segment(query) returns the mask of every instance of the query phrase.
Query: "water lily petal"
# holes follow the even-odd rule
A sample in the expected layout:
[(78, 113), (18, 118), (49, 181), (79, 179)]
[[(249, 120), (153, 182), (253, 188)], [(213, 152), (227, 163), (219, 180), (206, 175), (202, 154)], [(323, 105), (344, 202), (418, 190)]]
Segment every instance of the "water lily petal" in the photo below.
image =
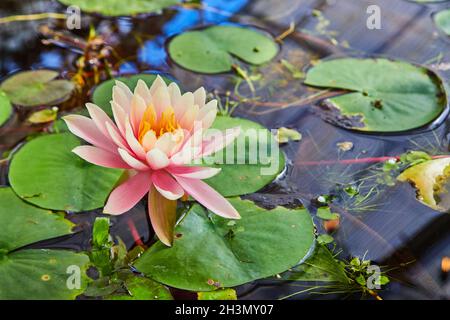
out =
[(188, 131), (191, 131), (194, 127), (194, 123), (197, 118), (199, 112), (199, 108), (198, 105), (192, 105), (190, 108), (185, 111), (182, 117), (179, 121), (179, 125), (184, 129)]
[(204, 107), (200, 109), (196, 120), (201, 122), (204, 129), (208, 129), (213, 123), (217, 115), (217, 100), (211, 100), (211, 101), (207, 103)]
[(134, 135), (137, 136), (138, 134), (140, 124), (147, 107), (147, 105), (143, 98), (139, 95), (135, 94), (132, 99), (131, 104), (130, 120), (133, 130)]
[(142, 145), (144, 149), (146, 152), (152, 149), (154, 146), (157, 140), (157, 138), (155, 133), (153, 130), (149, 130), (144, 136), (142, 140)]
[(153, 106), (154, 106), (156, 113), (158, 118), (160, 118), (163, 111), (170, 106), (171, 103), (169, 93), (166, 86), (160, 86), (152, 95)]
[(152, 181), (157, 190), (166, 198), (170, 200), (176, 200), (180, 198), (184, 195), (184, 191), (181, 187), (171, 175), (166, 172), (162, 170), (157, 170), (152, 175)]
[(204, 88), (205, 87), (200, 87), (193, 93), (194, 97), (194, 104), (198, 105), (200, 107), (198, 108), (202, 108), (205, 104), (206, 98), (206, 92)]
[(168, 90), (171, 101), (171, 106), (174, 107), (174, 106), (179, 99), (181, 99), (181, 91), (176, 82), (173, 82), (168, 85)]
[(141, 79), (139, 79), (135, 88), (134, 93), (135, 95), (139, 95), (144, 100), (146, 105), (148, 105), (152, 103), (152, 98), (149, 90), (145, 82)]
[(176, 175), (182, 177), (194, 179), (207, 179), (214, 176), (220, 172), (221, 168), (200, 167), (188, 166), (172, 166), (167, 168), (167, 171), (174, 175)]
[(151, 86), (149, 90), (151, 95), (153, 96), (159, 88), (167, 88), (167, 86), (165, 82), (160, 75), (157, 75), (156, 79), (154, 81)]
[(169, 164), (169, 160), (166, 154), (162, 151), (156, 148), (151, 149), (148, 153), (147, 151), (147, 156), (146, 156), (148, 164), (150, 165), (152, 169), (156, 170), (164, 168), (168, 166)]
[(86, 103), (86, 107), (88, 111), (91, 118), (94, 122), (97, 127), (103, 135), (110, 139), (110, 136), (106, 128), (106, 123), (108, 123), (116, 130), (118, 129), (117, 128), (113, 121), (110, 118), (101, 108), (96, 105), (92, 103)]
[(131, 167), (125, 162), (123, 160), (117, 153), (113, 153), (93, 146), (79, 146), (71, 150), (81, 158), (91, 163), (104, 167), (112, 168), (131, 169)]
[(130, 151), (128, 144), (126, 142), (120, 133), (116, 130), (115, 130), (113, 126), (108, 123), (106, 123), (106, 128), (108, 132), (111, 139), (116, 146), (114, 146), (115, 152), (117, 149), (117, 147)]
[(174, 234), (174, 229), (176, 221), (176, 208), (177, 204), (176, 200), (169, 200), (160, 194), (155, 187), (152, 185), (149, 192), (148, 201), (148, 209), (151, 223), (154, 230), (157, 236), (161, 242), (168, 246), (172, 245)]
[(175, 101), (174, 100), (172, 105), (175, 113), (176, 119), (180, 120), (181, 119), (182, 119), (186, 111), (190, 109), (194, 104), (194, 95), (190, 92), (186, 92), (179, 98)]
[(230, 144), (239, 136), (240, 132), (240, 127), (234, 127), (236, 128), (228, 129), (219, 136), (215, 136), (215, 137), (208, 140), (204, 141), (203, 146), (203, 148), (201, 156), (205, 157), (214, 153), (221, 150)]
[(112, 94), (113, 101), (119, 105), (126, 113), (129, 113), (131, 109), (131, 100), (133, 96), (133, 95), (130, 89), (123, 83), (119, 81), (115, 81), (116, 85), (113, 87)]
[(126, 139), (127, 143), (137, 158), (145, 161), (146, 157), (146, 153), (144, 149), (135, 136), (131, 125), (127, 117), (126, 124)]
[(111, 101), (111, 106), (114, 118), (114, 120), (118, 128), (121, 135), (125, 137), (125, 122), (127, 115), (127, 114), (124, 110), (119, 104), (114, 101)]
[(116, 151), (114, 146), (109, 139), (102, 134), (95, 124), (93, 120), (87, 117), (79, 115), (68, 115), (62, 118), (66, 123), (70, 131), (75, 135), (86, 141), (91, 144), (98, 147), (112, 152)]
[(118, 215), (126, 212), (133, 208), (145, 195), (149, 191), (151, 184), (151, 174), (148, 172), (140, 172), (135, 175), (131, 177), (112, 191), (104, 208), (104, 213), (106, 213), (114, 215)]
[(150, 169), (148, 166), (132, 156), (129, 152), (123, 149), (119, 148), (118, 151), (123, 160), (129, 165), (133, 168), (140, 171), (145, 171)]
[(233, 206), (221, 195), (215, 190), (203, 181), (198, 179), (194, 179), (186, 178), (179, 176), (174, 176), (174, 177), (184, 190), (201, 204), (214, 213), (225, 218), (237, 219), (241, 218), (239, 214)]

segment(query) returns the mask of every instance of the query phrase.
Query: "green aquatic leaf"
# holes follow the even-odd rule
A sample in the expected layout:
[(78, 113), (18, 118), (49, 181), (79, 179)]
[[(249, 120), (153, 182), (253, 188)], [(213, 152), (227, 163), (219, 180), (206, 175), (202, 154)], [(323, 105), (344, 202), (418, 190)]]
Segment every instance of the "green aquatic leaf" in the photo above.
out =
[(450, 9), (446, 9), (438, 12), (433, 16), (434, 21), (436, 26), (443, 32), (447, 35), (450, 36)]
[(305, 84), (313, 86), (347, 90), (351, 92), (324, 101), (321, 110), (325, 119), (339, 126), (350, 129), (375, 132), (398, 132), (421, 127), (435, 120), (442, 112), (447, 104), (444, 86), (440, 79), (433, 71), (401, 61), (394, 61), (386, 59), (367, 59), (344, 58), (320, 62), (308, 71)]
[(71, 150), (80, 145), (80, 140), (68, 133), (41, 136), (32, 140), (23, 146), (13, 157), (9, 173), (9, 179), (12, 187), (17, 194), (26, 201), (41, 207), (56, 210), (72, 211), (77, 212), (90, 210), (102, 207), (111, 191), (122, 174), (122, 170), (104, 168), (88, 163), (77, 156)]
[(199, 205), (194, 204), (175, 229), (175, 239), (172, 248), (158, 242), (148, 249), (135, 263), (135, 267), (149, 277), (161, 283), (177, 288), (195, 291), (209, 291), (224, 287), (232, 287), (280, 273), (297, 264), (305, 257), (314, 242), (313, 226), (311, 217), (306, 209), (298, 209), (292, 210), (281, 207), (270, 210), (266, 210), (257, 206), (250, 201), (233, 198), (229, 200), (240, 214), (242, 218), (238, 220), (225, 219), (208, 212)]
[[(56, 213), (29, 205), (16, 196), (10, 188), (0, 188), (0, 248), (0, 299), (74, 299), (77, 295), (81, 294), (86, 286), (87, 280), (85, 273), (88, 263), (88, 257), (84, 254), (63, 250), (31, 249), (21, 249), (25, 246), (40, 241), (70, 234), (73, 224)], [(70, 282), (69, 278), (73, 272), (79, 272), (79, 283), (74, 277), (74, 283)], [(68, 280), (72, 286), (67, 286)]]
[(323, 206), (325, 207), (319, 207), (316, 214), (318, 218), (325, 220), (332, 220), (339, 219), (340, 215), (337, 213), (332, 213), (330, 208), (327, 206)]
[[(116, 79), (124, 83), (133, 91), (137, 84), (138, 80), (143, 80), (149, 87), (156, 78), (157, 74), (139, 74), (128, 77), (120, 77), (108, 80), (104, 82), (97, 86), (94, 92), (92, 97), (93, 103), (97, 105), (110, 115), (112, 115), (112, 112), (110, 102), (112, 99), (112, 89), (115, 84)], [(164, 76), (161, 76), (167, 84), (174, 81)]]
[(185, 32), (173, 38), (169, 44), (168, 49), (170, 56), (176, 63), (185, 68), (192, 71), (211, 74), (226, 72), (231, 70), (234, 63), (233, 56), (238, 58), (249, 64), (260, 65), (269, 61), (275, 57), (279, 50), (278, 46), (271, 37), (259, 31), (247, 27), (225, 26), (214, 26), (201, 30)]
[[(206, 182), (224, 196), (234, 196), (252, 193), (257, 191), (271, 182), (277, 177), (284, 168), (285, 164), (285, 159), (283, 154), (273, 136), (269, 131), (259, 124), (245, 119), (218, 116), (213, 124), (212, 128), (217, 129), (222, 131), (239, 126), (241, 129), (241, 135), (231, 144), (226, 148), (211, 156), (205, 159), (205, 166), (221, 168), (221, 172), (217, 175), (204, 181)], [(266, 155), (261, 155), (260, 151), (264, 151), (267, 150)], [(216, 164), (219, 160), (223, 164)], [(227, 159), (232, 159), (231, 164)]]
[(333, 242), (334, 242), (334, 238), (331, 236), (327, 234), (322, 234), (317, 237), (317, 241), (320, 245), (324, 245), (329, 244)]
[(12, 111), (12, 107), (11, 103), (8, 98), (4, 92), (0, 90), (0, 126), (1, 126), (8, 121), (7, 120), (10, 118)]
[(404, 182), (411, 182), (417, 190), (418, 192), (417, 196), (419, 201), (435, 210), (446, 212), (450, 209), (450, 206), (441, 204), (439, 195), (446, 193), (448, 193), (445, 189), (445, 185), (450, 176), (450, 158), (446, 158), (436, 159), (422, 162), (407, 169), (397, 177), (397, 180)]
[(111, 300), (173, 300), (172, 296), (168, 288), (163, 285), (152, 280), (144, 277), (133, 276), (127, 279), (124, 284), (129, 294), (121, 294), (111, 295), (105, 298)]
[(225, 289), (220, 289), (212, 291), (203, 292), (199, 292), (197, 293), (198, 297), (198, 300), (237, 300), (237, 295), (235, 290), (230, 288), (223, 288)]
[(322, 245), (317, 245), (311, 256), (303, 263), (294, 268), (284, 276), (285, 279), (299, 281), (335, 282), (343, 284), (349, 284), (350, 281), (345, 271), (345, 269), (333, 256), (329, 249)]
[(6, 93), (12, 103), (18, 105), (28, 107), (48, 105), (60, 103), (68, 99), (75, 87), (74, 83), (70, 81), (62, 79), (56, 79), (59, 75), (56, 71), (42, 69), (42, 70), (22, 71), (11, 76), (1, 83), (0, 89)]
[(290, 129), (285, 127), (282, 127), (278, 129), (277, 128), (276, 139), (280, 144), (282, 143), (286, 143), (290, 141), (299, 141), (302, 139), (302, 135), (298, 131), (294, 129)]
[(174, 5), (180, 2), (180, 0), (135, 0), (126, 2), (114, 0), (57, 0), (60, 2), (68, 6), (78, 6), (82, 11), (90, 13), (98, 13), (107, 16), (127, 16), (145, 13), (153, 13)]

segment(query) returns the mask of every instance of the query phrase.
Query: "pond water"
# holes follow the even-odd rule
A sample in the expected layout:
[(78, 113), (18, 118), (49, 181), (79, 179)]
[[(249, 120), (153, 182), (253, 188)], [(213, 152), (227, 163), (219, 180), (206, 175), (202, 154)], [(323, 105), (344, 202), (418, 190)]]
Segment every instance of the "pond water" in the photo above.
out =
[[(397, 135), (365, 134), (342, 129), (322, 120), (313, 105), (303, 100), (311, 92), (279, 61), (286, 60), (301, 72), (318, 59), (330, 56), (378, 55), (402, 59), (429, 66), (441, 65), (440, 75), (446, 80), (450, 74), (441, 63), (448, 62), (450, 42), (436, 30), (431, 18), (432, 12), (446, 7), (445, 3), (425, 5), (403, 0), (341, 0), (337, 1), (315, 0), (226, 0), (206, 0), (204, 10), (194, 6), (165, 10), (164, 14), (135, 18), (106, 18), (82, 14), (82, 30), (66, 31), (63, 21), (35, 21), (0, 24), (0, 78), (18, 70), (45, 68), (60, 70), (67, 79), (76, 74), (81, 51), (74, 39), (86, 39), (91, 24), (112, 50), (110, 56), (115, 73), (122, 74), (156, 71), (170, 74), (187, 90), (193, 90), (200, 86), (224, 96), (229, 90), (232, 97), (238, 93), (251, 101), (242, 101), (233, 114), (261, 123), (268, 128), (290, 127), (302, 133), (302, 141), (286, 143), (282, 148), (289, 160), (286, 175), (254, 195), (246, 196), (265, 206), (302, 204), (312, 209), (318, 196), (332, 193), (339, 198), (333, 205), (333, 210), (341, 214), (340, 228), (334, 234), (337, 246), (343, 250), (343, 256), (364, 256), (379, 265), (392, 267), (392, 282), (379, 294), (384, 299), (449, 299), (450, 284), (441, 273), (441, 258), (450, 254), (450, 216), (433, 210), (415, 200), (415, 190), (407, 184), (384, 186), (375, 181), (382, 175), (372, 158), (397, 156), (411, 149), (425, 151), (433, 155), (449, 153), (449, 121), (442, 121), (426, 129)], [(167, 39), (185, 30), (217, 23), (231, 23), (257, 26), (278, 37), (294, 22), (296, 30), (283, 40), (280, 53), (273, 62), (260, 68), (247, 69), (255, 89), (253, 93), (246, 81), (238, 81), (235, 73), (216, 75), (199, 75), (180, 68), (168, 58), (165, 46)], [(141, 203), (129, 213), (113, 218), (112, 232), (132, 248), (135, 242), (129, 227), (129, 219), (133, 221), (143, 242), (148, 244), (154, 236), (148, 226), (145, 203)], [(278, 299), (300, 290), (298, 285), (283, 280), (262, 280), (236, 288), (240, 299)], [(78, 225), (77, 232), (71, 237), (44, 242), (38, 246), (83, 250), (88, 248), (92, 222), (101, 210), (92, 212), (67, 214)], [(0, 129), (0, 152), (8, 151), (23, 142), (26, 136), (46, 128), (42, 126), (24, 124), (28, 111), (18, 110), (8, 124)], [(54, 11), (64, 13), (64, 7), (55, 1), (27, 1), (1, 0), (0, 16)], [(381, 7), (382, 25), (381, 30), (367, 30), (367, 6), (377, 4)], [(94, 84), (88, 84), (83, 93), (60, 106), (63, 111), (75, 109), (90, 99)], [(349, 184), (360, 186), (360, 193), (369, 196), (361, 204), (342, 196), (341, 187)], [(348, 298), (348, 294), (340, 295), (316, 295), (300, 294), (292, 299), (313, 299)], [(0, 164), (0, 185), (8, 185), (7, 164)], [(341, 142), (353, 142), (353, 149), (344, 152), (336, 145)], [(175, 298), (190, 298), (194, 295), (174, 289)], [(353, 163), (341, 160), (366, 158), (370, 160)], [(62, 32), (70, 40), (55, 37), (53, 32)], [(42, 32), (44, 22), (52, 31)]]

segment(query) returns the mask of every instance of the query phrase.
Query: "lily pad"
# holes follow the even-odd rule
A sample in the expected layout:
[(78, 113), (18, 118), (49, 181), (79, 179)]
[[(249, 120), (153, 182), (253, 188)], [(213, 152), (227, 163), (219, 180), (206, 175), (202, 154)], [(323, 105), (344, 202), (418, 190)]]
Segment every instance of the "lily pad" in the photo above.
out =
[(130, 294), (116, 295), (112, 295), (106, 298), (109, 300), (174, 300), (168, 288), (159, 283), (147, 278), (134, 276), (127, 279), (124, 284)]
[(176, 227), (175, 231), (176, 235), (173, 246), (169, 248), (160, 242), (156, 243), (137, 260), (135, 267), (152, 279), (173, 287), (195, 291), (210, 291), (220, 287), (232, 287), (280, 273), (298, 264), (307, 254), (314, 241), (312, 218), (306, 209), (298, 209), (292, 210), (281, 207), (270, 210), (266, 210), (257, 206), (250, 201), (234, 198), (229, 200), (243, 218), (239, 220), (228, 220), (208, 212), (198, 204), (193, 205), (187, 214)]
[(105, 16), (128, 16), (143, 13), (150, 13), (159, 11), (163, 9), (174, 5), (180, 2), (180, 0), (135, 0), (126, 2), (114, 0), (59, 0), (59, 2), (69, 6), (78, 6), (82, 11), (92, 13), (99, 13)]
[[(241, 134), (235, 141), (226, 148), (213, 155), (208, 158), (206, 166), (221, 168), (221, 172), (217, 175), (204, 181), (206, 182), (224, 196), (234, 196), (252, 193), (259, 190), (274, 180), (284, 168), (285, 164), (285, 160), (283, 152), (278, 148), (278, 143), (270, 132), (258, 123), (244, 119), (218, 116), (213, 124), (212, 128), (223, 131), (230, 128), (240, 126), (241, 130)], [(240, 142), (246, 137), (245, 152), (240, 151)], [(259, 150), (267, 150), (266, 156), (260, 156)], [(210, 164), (213, 160), (220, 160), (223, 164)], [(232, 164), (227, 161), (227, 157), (233, 158)], [(266, 141), (260, 139), (259, 135), (264, 136)], [(256, 145), (258, 149), (253, 149)], [(230, 153), (234, 157), (229, 157)], [(252, 160), (252, 156), (257, 157)], [(258, 135), (252, 135), (256, 132)]]
[(450, 209), (450, 207), (448, 203), (444, 205), (444, 203), (449, 201), (444, 201), (444, 194), (449, 192), (445, 190), (445, 186), (450, 176), (450, 158), (435, 159), (420, 163), (407, 169), (396, 178), (400, 181), (405, 182), (407, 181), (412, 183), (418, 191), (418, 199), (419, 201), (435, 210), (446, 212)]
[(279, 50), (278, 46), (270, 36), (254, 29), (246, 27), (226, 26), (215, 26), (201, 30), (185, 32), (177, 36), (169, 43), (168, 50), (171, 58), (179, 65), (189, 70), (197, 72), (210, 74), (226, 72), (231, 70), (234, 63), (233, 56), (237, 57), (247, 63), (255, 65), (260, 65), (269, 61), (275, 57)]
[(448, 36), (450, 36), (450, 9), (446, 9), (438, 12), (433, 16), (433, 19), (437, 27)]
[(336, 282), (349, 285), (350, 281), (343, 266), (335, 259), (329, 249), (322, 245), (318, 244), (310, 257), (302, 264), (294, 268), (288, 273), (284, 275), (284, 279), (299, 281), (331, 282)]
[(109, 194), (121, 176), (122, 170), (104, 168), (88, 163), (77, 156), (71, 150), (80, 145), (80, 141), (70, 133), (41, 136), (27, 143), (14, 155), (10, 166), (9, 177), (12, 188), (23, 199), (38, 206), (49, 209), (79, 212), (99, 208), (103, 206)]
[(6, 93), (12, 103), (18, 105), (28, 107), (48, 105), (62, 102), (68, 99), (75, 87), (74, 83), (70, 81), (61, 79), (54, 79), (58, 77), (57, 72), (50, 70), (34, 70), (30, 71), (25, 71), (14, 74), (1, 83), (0, 89)]
[[(17, 197), (10, 188), (0, 188), (0, 241), (0, 299), (73, 299), (83, 291), (86, 284), (86, 277), (85, 272), (88, 262), (88, 257), (84, 254), (63, 250), (31, 249), (20, 249), (25, 246), (35, 242), (60, 236), (70, 234), (73, 224), (59, 215), (27, 204)], [(69, 277), (68, 268), (78, 268), (80, 278), (79, 287), (75, 281), (74, 287), (68, 287), (67, 282)]]
[(230, 288), (224, 288), (226, 289), (221, 289), (213, 291), (201, 292), (197, 292), (198, 300), (237, 300), (237, 294), (235, 290)]
[(0, 91), (0, 126), (4, 124), (9, 118), (12, 112), (12, 106), (8, 98), (4, 92), (2, 91)]
[[(124, 83), (133, 91), (137, 84), (138, 80), (143, 80), (149, 87), (156, 78), (157, 74), (139, 74), (128, 77), (120, 77), (108, 80), (102, 83), (95, 89), (92, 97), (93, 103), (97, 105), (110, 115), (112, 115), (112, 111), (110, 103), (112, 99), (112, 90), (116, 80), (118, 80)], [(172, 82), (173, 80), (161, 75), (165, 82), (168, 83)]]
[(433, 71), (401, 61), (394, 61), (386, 59), (368, 59), (344, 58), (322, 62), (310, 69), (304, 84), (320, 87), (349, 90), (349, 93), (325, 100), (322, 106), (322, 111), (325, 119), (341, 127), (362, 131), (379, 132), (396, 132), (419, 128), (435, 120), (443, 111), (447, 105), (446, 94), (443, 83)]

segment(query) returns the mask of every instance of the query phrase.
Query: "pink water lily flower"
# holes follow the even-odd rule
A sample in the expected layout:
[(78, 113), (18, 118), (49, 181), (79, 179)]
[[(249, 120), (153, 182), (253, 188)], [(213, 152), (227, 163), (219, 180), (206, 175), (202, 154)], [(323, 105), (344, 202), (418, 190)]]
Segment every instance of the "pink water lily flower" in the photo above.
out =
[(239, 219), (239, 214), (227, 200), (202, 180), (216, 175), (221, 169), (191, 165), (192, 160), (213, 154), (232, 142), (239, 134), (239, 128), (234, 128), (212, 139), (206, 137), (204, 131), (212, 125), (217, 113), (217, 100), (206, 102), (206, 93), (203, 88), (182, 94), (176, 83), (166, 84), (162, 78), (158, 76), (149, 89), (143, 80), (139, 80), (133, 92), (122, 82), (117, 81), (113, 89), (111, 103), (114, 121), (99, 107), (91, 103), (86, 104), (90, 118), (79, 115), (69, 115), (63, 118), (71, 132), (91, 144), (77, 147), (72, 151), (86, 161), (103, 167), (127, 169), (128, 178), (111, 192), (104, 209), (105, 213), (116, 215), (126, 212), (132, 208), (148, 193), (148, 210), (152, 225), (159, 239), (168, 246), (172, 244), (176, 213), (176, 199), (189, 195), (217, 215), (228, 218)]

